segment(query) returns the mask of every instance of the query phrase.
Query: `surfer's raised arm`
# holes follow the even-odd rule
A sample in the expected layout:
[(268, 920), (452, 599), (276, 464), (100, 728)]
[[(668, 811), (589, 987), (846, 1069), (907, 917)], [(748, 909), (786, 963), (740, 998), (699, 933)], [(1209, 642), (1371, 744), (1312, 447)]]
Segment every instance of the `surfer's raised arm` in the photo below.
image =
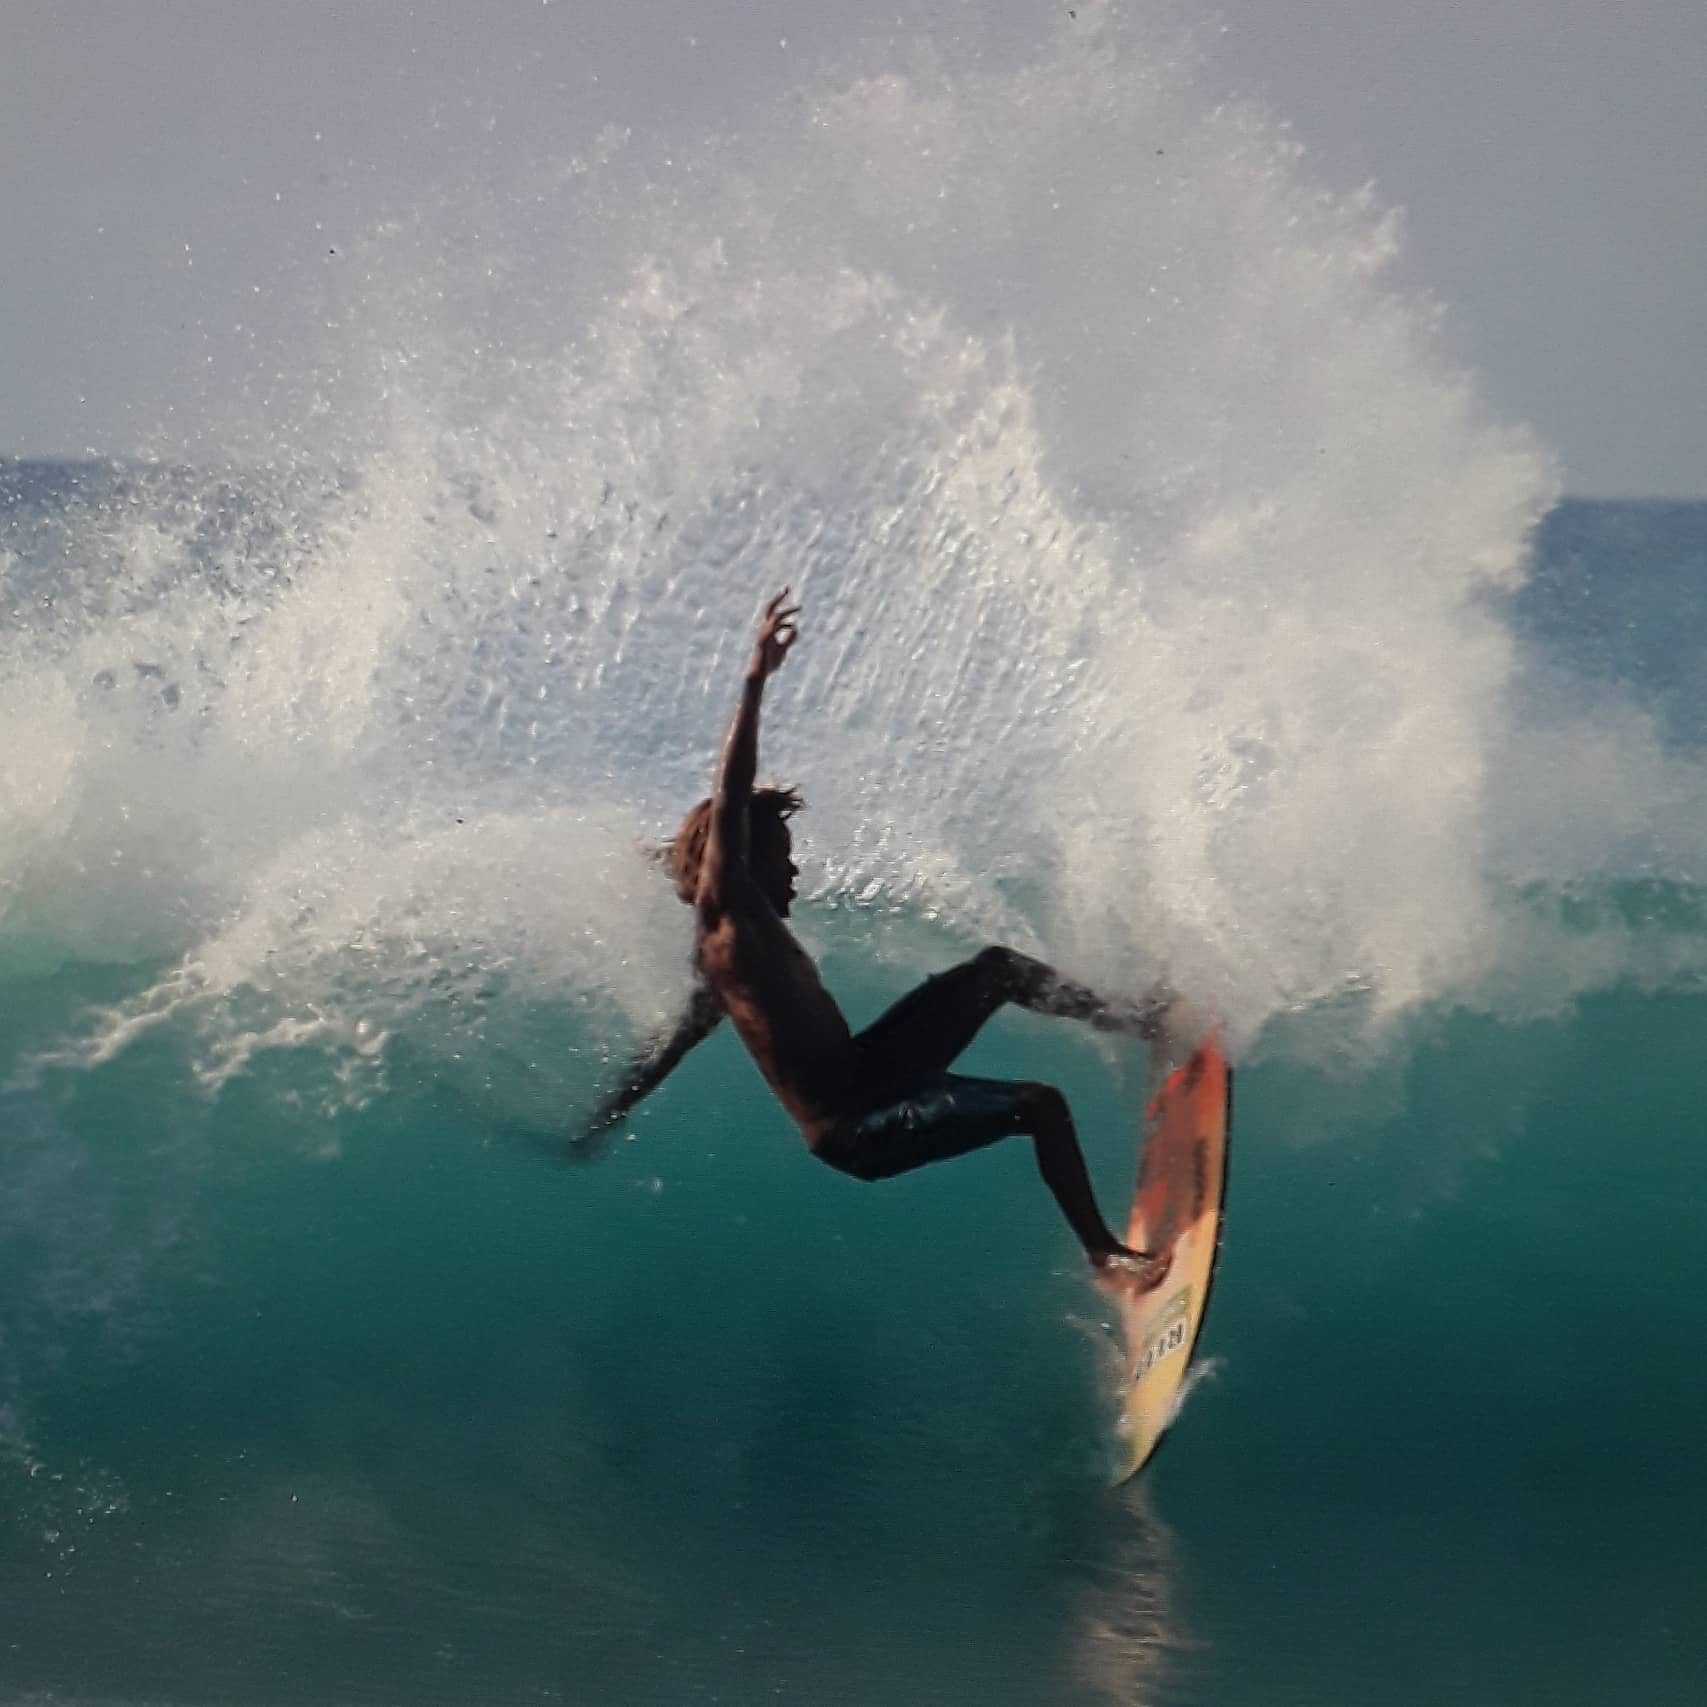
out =
[(602, 1150), (604, 1140), (634, 1106), (661, 1084), (689, 1052), (713, 1032), (724, 1017), (724, 1008), (713, 991), (701, 982), (694, 989), (687, 1006), (672, 1033), (654, 1038), (652, 1045), (633, 1059), (619, 1087), (604, 1099), (578, 1135), (569, 1140), (569, 1154), (576, 1160), (590, 1160)]
[(701, 907), (720, 907), (729, 872), (746, 864), (749, 847), (749, 811), (757, 769), (760, 708), (766, 681), (780, 668), (797, 635), (798, 606), (789, 606), (790, 591), (786, 588), (767, 604), (744, 681), (739, 705), (723, 749), (712, 797), (709, 832), (701, 867), (696, 903)]

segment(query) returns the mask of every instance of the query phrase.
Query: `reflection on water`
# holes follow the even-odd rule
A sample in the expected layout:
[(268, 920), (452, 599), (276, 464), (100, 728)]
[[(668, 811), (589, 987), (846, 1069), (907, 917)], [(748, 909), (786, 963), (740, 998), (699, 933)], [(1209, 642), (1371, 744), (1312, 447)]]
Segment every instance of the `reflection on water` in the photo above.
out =
[(1177, 1671), (1179, 1657), (1198, 1646), (1185, 1627), (1176, 1604), (1177, 1536), (1156, 1512), (1148, 1481), (1140, 1476), (1117, 1490), (1110, 1497), (1110, 1516), (1095, 1565), (1086, 1564), (1088, 1579), (1076, 1609), (1077, 1636), (1068, 1661), (1075, 1681), (1087, 1687), (1096, 1698), (1125, 1707), (1148, 1707), (1160, 1698), (1159, 1690)]

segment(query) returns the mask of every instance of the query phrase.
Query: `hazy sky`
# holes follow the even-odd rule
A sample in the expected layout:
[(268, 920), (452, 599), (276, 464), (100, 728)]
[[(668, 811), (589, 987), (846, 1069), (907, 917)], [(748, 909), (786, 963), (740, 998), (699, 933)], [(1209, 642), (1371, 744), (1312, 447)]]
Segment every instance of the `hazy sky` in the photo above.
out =
[[(504, 158), (568, 158), (611, 122), (663, 137), (730, 128), (872, 33), (1014, 55), (1071, 6), (1016, 0), (494, 0), (0, 0), (0, 204), (6, 316), (0, 330), (0, 453), (127, 453), (196, 410), (195, 371), (218, 363), (235, 324), (251, 339), (281, 313), (279, 279), (453, 177), (465, 183)], [(1424, 285), (1447, 307), (1446, 334), (1503, 416), (1529, 421), (1558, 453), (1576, 493), (1707, 495), (1707, 4), (1699, 0), (1484, 0), (1451, 6), (1384, 0), (1226, 0), (1215, 10), (1161, 3), (1205, 25), (1211, 91), (1258, 98), (1292, 125), (1322, 183), (1343, 190), (1373, 179), (1381, 199), (1406, 211), (1405, 283)]]

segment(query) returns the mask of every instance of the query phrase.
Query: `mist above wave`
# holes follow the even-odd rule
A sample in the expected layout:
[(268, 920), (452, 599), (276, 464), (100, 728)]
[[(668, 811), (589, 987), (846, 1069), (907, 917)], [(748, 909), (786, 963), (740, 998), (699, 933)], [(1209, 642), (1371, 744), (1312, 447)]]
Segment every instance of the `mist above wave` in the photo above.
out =
[(52, 539), (14, 518), (0, 659), (0, 717), (26, 735), (0, 755), (0, 931), (38, 955), (179, 964), (65, 1055), (88, 1063), (162, 1017), (195, 1020), (209, 1084), (242, 1070), (258, 1046), (335, 1043), (355, 1064), (401, 1027), (430, 1040), (448, 994), (500, 970), (529, 998), (608, 1009), (607, 1037), (658, 1023), (679, 997), (687, 920), (640, 854), (705, 788), (756, 607), (784, 582), (805, 602), (803, 641), (767, 706), (766, 769), (805, 788), (800, 848), (817, 901), (916, 909), (965, 939), (1014, 939), (1116, 988), (1164, 977), (1217, 1007), (1247, 1041), (1274, 1015), (1356, 988), (1371, 1024), (1425, 1002), (1549, 985), (1559, 965), (1501, 902), (1514, 880), (1589, 876), (1630, 846), (1651, 801), (1673, 800), (1675, 866), (1701, 844), (1682, 774), (1639, 717), (1601, 719), (1587, 783), (1563, 784), (1584, 732), (1577, 708), (1537, 722), (1518, 701), (1516, 645), (1494, 594), (1520, 582), (1530, 530), (1555, 496), (1547, 459), (1525, 432), (1495, 423), (1436, 345), (1433, 309), (1385, 282), (1399, 233), (1371, 199), (1323, 194), (1284, 129), (1213, 96), (1193, 59), (1109, 14), (1001, 72), (958, 65), (917, 42), (896, 61), (822, 79), (743, 130), (661, 164), (613, 132), (585, 157), (535, 164), (508, 200), (444, 198), (409, 221), (378, 222), (325, 307), (326, 341), (293, 376), (234, 375), (209, 418), (257, 461), (204, 474), (135, 473), (58, 511)]

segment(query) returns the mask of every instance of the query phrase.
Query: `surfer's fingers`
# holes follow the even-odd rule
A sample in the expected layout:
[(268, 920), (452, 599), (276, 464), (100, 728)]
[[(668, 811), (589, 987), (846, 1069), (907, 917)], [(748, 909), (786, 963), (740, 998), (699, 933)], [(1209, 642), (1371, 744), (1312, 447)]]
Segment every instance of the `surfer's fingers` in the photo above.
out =
[(780, 639), (785, 633), (791, 640), (797, 629), (797, 620), (801, 607), (797, 604), (786, 607), (785, 602), (790, 595), (787, 588), (767, 605), (760, 629), (760, 642)]

